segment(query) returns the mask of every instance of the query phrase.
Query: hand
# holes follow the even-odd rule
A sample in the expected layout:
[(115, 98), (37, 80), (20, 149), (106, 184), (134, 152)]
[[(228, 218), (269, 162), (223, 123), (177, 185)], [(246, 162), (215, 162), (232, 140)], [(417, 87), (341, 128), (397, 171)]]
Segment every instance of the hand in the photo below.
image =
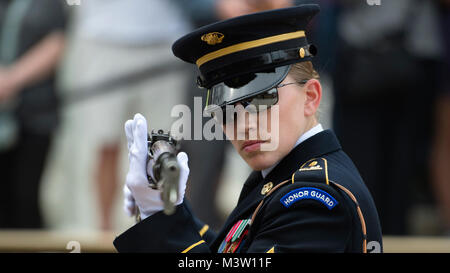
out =
[[(137, 211), (135, 207), (139, 208), (142, 220), (151, 215), (164, 209), (163, 202), (161, 199), (161, 191), (150, 188), (147, 173), (152, 174), (151, 170), (153, 165), (152, 161), (147, 162), (148, 152), (147, 137), (148, 133), (147, 128), (147, 123), (144, 117), (140, 114), (136, 114), (133, 120), (128, 120), (125, 124), (125, 131), (128, 144), (129, 168), (124, 189), (125, 200), (124, 201), (124, 209), (129, 216), (135, 215)], [(180, 168), (179, 193), (176, 206), (183, 202), (186, 185), (189, 173), (188, 158), (186, 153), (180, 152), (177, 157)]]
[(253, 9), (252, 12), (256, 12), (275, 9), (285, 8), (289, 7), (293, 5), (293, 0), (246, 0)]
[(19, 86), (14, 79), (12, 73), (9, 69), (3, 68), (0, 67), (0, 102), (6, 101), (12, 97), (18, 92), (20, 88)]
[(220, 20), (221, 19), (226, 19), (243, 15), (250, 13), (251, 13), (251, 8), (247, 1), (239, 0), (218, 0), (216, 3), (216, 13)]
[(220, 19), (226, 19), (243, 15), (256, 12), (273, 9), (285, 8), (293, 5), (293, 0), (218, 0), (216, 6), (216, 13)]

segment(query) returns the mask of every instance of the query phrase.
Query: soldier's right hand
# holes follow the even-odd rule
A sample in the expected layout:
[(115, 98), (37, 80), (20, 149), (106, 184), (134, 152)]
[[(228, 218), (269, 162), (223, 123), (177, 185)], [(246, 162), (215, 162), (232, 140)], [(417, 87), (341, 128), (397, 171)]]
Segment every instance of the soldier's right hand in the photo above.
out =
[[(128, 145), (129, 169), (126, 178), (126, 182), (124, 186), (124, 208), (128, 215), (132, 216), (137, 213), (136, 206), (139, 210), (142, 220), (164, 209), (164, 205), (161, 196), (161, 191), (152, 189), (147, 178), (147, 173), (152, 174), (147, 170), (151, 169), (152, 160), (147, 163), (148, 153), (148, 136), (147, 123), (144, 117), (140, 114), (136, 114), (133, 120), (128, 120), (125, 124), (125, 131)], [(177, 155), (177, 159), (180, 166), (179, 195), (176, 205), (182, 204), (189, 174), (188, 159), (187, 153), (181, 152)]]

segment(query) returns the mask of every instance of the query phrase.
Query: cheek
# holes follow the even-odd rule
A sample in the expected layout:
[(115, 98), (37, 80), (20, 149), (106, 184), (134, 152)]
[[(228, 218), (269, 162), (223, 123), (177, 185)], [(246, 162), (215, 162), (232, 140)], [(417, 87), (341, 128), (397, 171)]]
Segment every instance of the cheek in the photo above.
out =
[(298, 119), (304, 116), (304, 104), (301, 102), (305, 100), (302, 91), (298, 90), (286, 90), (286, 92), (282, 93), (281, 93), (279, 101), (280, 105), (280, 113), (282, 110), (283, 116), (283, 118), (288, 119)]
[(236, 132), (236, 125), (234, 124), (229, 124), (225, 125), (222, 125), (222, 130), (229, 141), (230, 140), (234, 145), (236, 144), (232, 141), (237, 139)]
[(302, 124), (305, 123), (304, 112), (304, 106), (301, 102), (302, 100), (301, 93), (297, 90), (293, 90), (294, 92), (286, 92), (280, 96), (279, 118), (280, 122), (279, 124), (280, 136), (280, 144), (286, 143), (290, 144), (293, 140), (294, 144), (301, 132)]

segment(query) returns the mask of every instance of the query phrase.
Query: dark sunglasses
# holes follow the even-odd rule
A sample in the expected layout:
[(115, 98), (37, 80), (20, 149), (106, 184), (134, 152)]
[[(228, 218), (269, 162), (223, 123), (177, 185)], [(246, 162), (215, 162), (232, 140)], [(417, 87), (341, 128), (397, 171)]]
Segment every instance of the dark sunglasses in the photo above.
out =
[[(294, 84), (298, 84), (302, 85), (307, 83), (309, 80), (301, 80), (303, 81), (281, 84), (280, 84), (273, 88), (249, 98), (244, 99), (234, 103), (233, 105), (227, 105), (223, 107), (219, 108), (222, 113), (222, 117), (224, 113), (226, 115), (222, 119), (223, 125), (236, 121), (237, 113), (233, 107), (229, 107), (240, 103), (244, 108), (247, 111), (251, 113), (257, 113), (263, 110), (267, 110), (272, 106), (278, 103), (278, 88)], [(218, 122), (218, 118), (213, 111), (212, 115)]]

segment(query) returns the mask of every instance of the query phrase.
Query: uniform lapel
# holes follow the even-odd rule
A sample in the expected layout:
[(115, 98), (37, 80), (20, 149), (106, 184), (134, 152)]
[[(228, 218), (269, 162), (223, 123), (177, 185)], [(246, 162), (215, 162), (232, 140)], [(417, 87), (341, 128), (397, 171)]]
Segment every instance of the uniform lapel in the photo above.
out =
[(212, 245), (212, 249), (218, 249), (220, 244), (231, 228), (237, 221), (245, 218), (249, 218), (248, 214), (250, 209), (257, 205), (264, 196), (259, 193), (258, 190), (259, 186), (263, 180), (260, 172), (252, 172), (243, 187), (238, 204), (227, 219), (225, 223)]
[(250, 213), (255, 209), (257, 205), (265, 196), (260, 192), (266, 183), (272, 182), (274, 186), (286, 180), (291, 178), (292, 174), (301, 166), (301, 164), (312, 158), (319, 157), (325, 154), (333, 152), (341, 148), (339, 143), (333, 132), (329, 129), (317, 134), (301, 143), (290, 152), (287, 156), (283, 158), (277, 166), (263, 179), (259, 171), (252, 172), (245, 182), (241, 192), (237, 206), (231, 213), (212, 245), (213, 249), (217, 248), (232, 226), (239, 220), (250, 217)]
[(262, 175), (260, 171), (253, 171), (249, 176), (244, 184), (242, 189), (238, 200), (238, 204), (240, 204), (243, 199), (258, 185), (263, 179)]
[(223, 232), (227, 232), (230, 226), (234, 224), (239, 218), (241, 216), (250, 208), (251, 208), (254, 203), (258, 203), (263, 197), (262, 195), (257, 193), (258, 185), (262, 184), (263, 178), (260, 171), (253, 171), (247, 179), (241, 191), (239, 199), (238, 204), (228, 217), (222, 230)]

